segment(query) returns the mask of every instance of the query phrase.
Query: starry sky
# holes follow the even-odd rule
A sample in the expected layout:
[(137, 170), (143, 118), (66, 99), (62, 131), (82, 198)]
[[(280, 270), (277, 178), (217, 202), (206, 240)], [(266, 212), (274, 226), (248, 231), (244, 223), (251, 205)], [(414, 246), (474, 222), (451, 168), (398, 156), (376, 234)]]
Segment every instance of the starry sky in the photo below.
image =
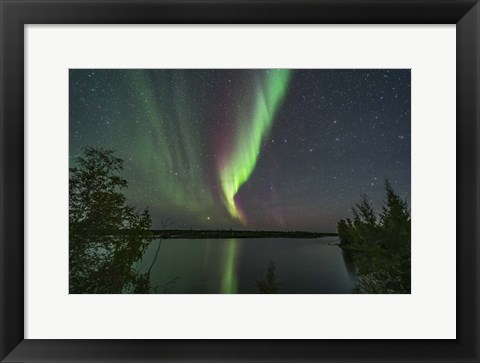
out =
[(126, 70), (104, 69), (71, 69), (69, 75), (69, 107), (70, 163), (87, 146), (113, 149), (116, 155), (124, 160), (124, 176), (129, 183), (125, 193), (131, 205), (149, 208), (154, 228), (160, 228), (163, 221), (170, 218), (174, 223), (173, 228), (296, 230), (334, 232), (339, 219), (349, 217), (352, 205), (365, 193), (379, 211), (384, 195), (384, 179), (388, 178), (396, 191), (410, 203), (411, 153), (411, 73), (409, 69), (316, 69), (308, 70), (268, 69)]

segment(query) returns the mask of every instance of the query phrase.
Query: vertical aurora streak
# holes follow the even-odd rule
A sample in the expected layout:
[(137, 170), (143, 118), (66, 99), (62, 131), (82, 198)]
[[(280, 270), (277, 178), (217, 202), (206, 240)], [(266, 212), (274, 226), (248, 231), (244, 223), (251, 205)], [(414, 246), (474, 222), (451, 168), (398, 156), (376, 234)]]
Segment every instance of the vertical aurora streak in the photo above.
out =
[[(192, 127), (197, 116), (201, 119), (205, 118), (201, 113), (197, 104), (190, 102), (193, 85), (189, 88), (186, 84), (186, 77), (182, 71), (171, 71), (175, 74), (153, 73), (147, 70), (129, 73), (129, 83), (133, 89), (134, 104), (143, 110), (142, 124), (138, 127), (132, 129), (131, 138), (142, 141), (135, 141), (135, 152), (138, 162), (137, 172), (152, 180), (152, 193), (146, 195), (141, 192), (133, 196), (146, 204), (152, 201), (175, 208), (181, 208), (191, 213), (213, 208), (211, 196), (205, 179), (200, 168), (202, 161), (200, 157), (202, 148), (203, 138)], [(155, 87), (155, 81), (165, 87)]]
[(265, 70), (263, 79), (257, 78), (256, 87), (255, 100), (253, 114), (246, 116), (244, 111), (238, 118), (238, 127), (233, 144), (233, 148), (227, 158), (223, 160), (220, 171), (220, 178), (224, 199), (225, 206), (232, 217), (238, 219), (245, 224), (246, 220), (244, 215), (238, 206), (235, 201), (235, 197), (241, 187), (251, 176), (255, 168), (260, 153), (262, 141), (268, 133), (271, 128), (276, 113), (286, 93), (291, 75), (291, 70)]

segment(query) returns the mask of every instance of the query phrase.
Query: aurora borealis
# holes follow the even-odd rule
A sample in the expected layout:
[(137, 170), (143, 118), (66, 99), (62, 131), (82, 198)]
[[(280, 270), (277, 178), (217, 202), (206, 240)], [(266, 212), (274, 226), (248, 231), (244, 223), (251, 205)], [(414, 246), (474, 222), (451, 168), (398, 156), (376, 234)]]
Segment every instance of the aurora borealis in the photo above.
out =
[(277, 70), (273, 71), (266, 71), (264, 83), (257, 78), (255, 80), (255, 94), (254, 109), (250, 112), (239, 109), (239, 114), (237, 128), (233, 140), (228, 140), (233, 146), (226, 159), (221, 161), (220, 166), (220, 179), (226, 202), (227, 209), (233, 217), (238, 218), (245, 224), (246, 222), (244, 214), (239, 210), (234, 199), (241, 186), (246, 182), (251, 175), (254, 169), (261, 150), (261, 145), (271, 126), (275, 116), (275, 113), (281, 102), (286, 92), (290, 75), (290, 70)]
[(213, 229), (222, 228), (284, 230), (335, 231), (337, 221), (349, 215), (351, 206), (358, 201), (361, 194), (367, 194), (379, 209), (384, 194), (383, 181), (388, 177), (397, 192), (410, 202), (410, 70), (381, 69), (377, 70), (253, 70), (148, 70), (72, 69), (70, 73), (69, 92), (70, 157), (77, 155), (83, 147), (96, 146), (115, 150), (115, 154), (125, 161), (124, 176), (130, 184), (125, 192), (130, 204), (141, 207), (149, 207), (154, 228), (159, 228), (163, 220), (172, 219), (176, 228)]

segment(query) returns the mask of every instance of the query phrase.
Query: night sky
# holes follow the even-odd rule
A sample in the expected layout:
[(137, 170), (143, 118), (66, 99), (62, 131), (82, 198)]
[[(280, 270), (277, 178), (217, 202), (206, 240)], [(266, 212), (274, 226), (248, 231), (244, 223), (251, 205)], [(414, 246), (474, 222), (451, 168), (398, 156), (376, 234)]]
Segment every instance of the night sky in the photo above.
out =
[(83, 147), (92, 146), (115, 150), (116, 155), (124, 160), (124, 175), (129, 185), (125, 191), (129, 204), (149, 208), (154, 228), (160, 228), (162, 222), (168, 218), (174, 221), (172, 228), (236, 229), (334, 231), (338, 220), (350, 216), (351, 207), (366, 193), (379, 211), (384, 194), (384, 179), (388, 178), (396, 191), (410, 203), (410, 155), (411, 133), (410, 70), (362, 70), (70, 70), (70, 161)]

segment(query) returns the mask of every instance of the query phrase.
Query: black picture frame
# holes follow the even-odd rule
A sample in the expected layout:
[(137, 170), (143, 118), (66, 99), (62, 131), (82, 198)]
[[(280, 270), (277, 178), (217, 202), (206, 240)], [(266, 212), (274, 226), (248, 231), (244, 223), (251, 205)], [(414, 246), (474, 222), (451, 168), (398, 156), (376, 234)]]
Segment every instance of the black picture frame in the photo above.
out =
[[(1, 280), (0, 303), (0, 360), (7, 362), (82, 362), (193, 361), (269, 362), (277, 361), (354, 362), (480, 362), (479, 345), (479, 177), (480, 24), (480, 6), (477, 0), (392, 0), (320, 0), (316, 1), (298, 0), (267, 1), (263, 0), (184, 1), (132, 0), (49, 0), (45, 1), (25, 0), (0, 0), (1, 22), (1, 95), (0, 224)], [(457, 94), (456, 98), (457, 192), (457, 339), (452, 340), (135, 340), (24, 340), (24, 54), (24, 24), (154, 24), (158, 23), (175, 23), (316, 24), (456, 24)]]

